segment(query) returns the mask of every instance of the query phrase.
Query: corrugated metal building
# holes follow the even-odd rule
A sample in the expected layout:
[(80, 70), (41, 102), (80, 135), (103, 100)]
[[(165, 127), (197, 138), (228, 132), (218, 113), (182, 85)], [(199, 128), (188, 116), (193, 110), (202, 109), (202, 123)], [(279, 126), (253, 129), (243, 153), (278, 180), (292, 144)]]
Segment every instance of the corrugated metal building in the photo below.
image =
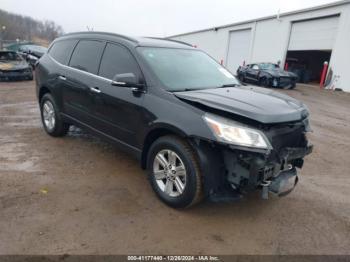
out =
[(176, 35), (168, 38), (187, 42), (204, 50), (227, 67), (231, 72), (235, 73), (239, 65), (260, 62), (279, 62), (283, 65), (288, 64), (288, 70), (295, 71), (300, 74), (302, 82), (312, 82), (316, 83), (320, 81), (322, 68), (325, 61), (329, 62), (327, 83), (343, 90), (350, 92), (350, 1), (346, 0), (325, 5), (242, 22)]

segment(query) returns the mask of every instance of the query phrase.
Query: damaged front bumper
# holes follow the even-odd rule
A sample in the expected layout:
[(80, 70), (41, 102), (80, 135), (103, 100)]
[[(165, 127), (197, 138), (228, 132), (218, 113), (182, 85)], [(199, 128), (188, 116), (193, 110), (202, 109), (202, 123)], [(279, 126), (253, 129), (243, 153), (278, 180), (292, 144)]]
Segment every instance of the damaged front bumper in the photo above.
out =
[(297, 168), (302, 168), (304, 162), (303, 158), (312, 152), (314, 146), (305, 142), (305, 146), (293, 147), (285, 147), (277, 151), (273, 149), (268, 151), (249, 149), (249, 150), (234, 146), (227, 146), (210, 144), (203, 142), (196, 145), (197, 152), (201, 162), (204, 181), (204, 186), (206, 194), (212, 201), (217, 202), (236, 200), (249, 193), (257, 190), (261, 190), (261, 195), (263, 199), (268, 199), (269, 195), (285, 196), (293, 190), (297, 184), (298, 180)]
[(288, 169), (290, 170), (281, 171), (278, 176), (273, 178), (270, 180), (264, 181), (262, 185), (262, 198), (264, 199), (268, 199), (268, 193), (270, 192), (278, 196), (284, 196), (292, 192), (296, 185), (298, 181), (298, 177), (296, 168), (295, 167), (293, 168)]
[(304, 147), (292, 148), (288, 147), (277, 152), (273, 150), (269, 153), (265, 154), (232, 150), (224, 150), (224, 158), (227, 180), (231, 186), (241, 193), (248, 193), (260, 188), (262, 189), (262, 198), (267, 199), (270, 192), (279, 196), (283, 196), (291, 192), (296, 186), (298, 179), (297, 168), (302, 168), (303, 164), (303, 158), (312, 152), (313, 147), (311, 144)]

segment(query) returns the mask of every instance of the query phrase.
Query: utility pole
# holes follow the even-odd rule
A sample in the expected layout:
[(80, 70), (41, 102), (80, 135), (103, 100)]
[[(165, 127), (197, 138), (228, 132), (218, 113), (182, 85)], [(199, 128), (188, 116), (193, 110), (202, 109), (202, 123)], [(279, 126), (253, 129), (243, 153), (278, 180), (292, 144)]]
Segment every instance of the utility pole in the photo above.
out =
[(2, 27), (1, 25), (0, 32), (0, 50), (4, 49), (3, 48), (3, 42), (4, 38), (3, 40), (5, 29), (6, 31), (6, 27), (4, 24)]

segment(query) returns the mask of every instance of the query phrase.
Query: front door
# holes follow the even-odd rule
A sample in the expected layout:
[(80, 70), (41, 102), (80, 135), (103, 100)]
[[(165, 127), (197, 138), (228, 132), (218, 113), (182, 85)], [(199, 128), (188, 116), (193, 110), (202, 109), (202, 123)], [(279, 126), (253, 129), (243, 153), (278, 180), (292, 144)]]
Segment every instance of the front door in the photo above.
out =
[(259, 70), (259, 66), (255, 64), (254, 64), (250, 66), (247, 71), (247, 75), (246, 78), (247, 78), (251, 81), (255, 82), (258, 81)]
[(139, 125), (142, 120), (142, 105), (144, 94), (137, 92), (133, 92), (131, 88), (114, 86), (110, 85), (115, 74), (132, 73), (142, 82), (142, 75), (139, 67), (135, 59), (127, 48), (117, 44), (107, 43), (101, 62), (99, 73), (99, 80), (95, 87), (99, 89), (100, 93), (95, 95), (93, 100), (94, 106), (93, 115), (97, 129), (114, 138), (122, 142), (132, 146), (136, 146), (136, 135)]

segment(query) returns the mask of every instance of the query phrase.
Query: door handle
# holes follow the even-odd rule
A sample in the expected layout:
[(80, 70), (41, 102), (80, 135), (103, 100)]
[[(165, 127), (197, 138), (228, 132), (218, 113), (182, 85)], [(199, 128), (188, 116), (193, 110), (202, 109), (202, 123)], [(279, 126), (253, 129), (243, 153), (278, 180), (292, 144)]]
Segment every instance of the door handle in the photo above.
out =
[(96, 94), (101, 93), (101, 90), (97, 87), (90, 87), (90, 91), (94, 93), (98, 93)]
[(60, 78), (58, 79), (65, 81), (66, 81), (66, 77), (61, 75), (57, 77)]

